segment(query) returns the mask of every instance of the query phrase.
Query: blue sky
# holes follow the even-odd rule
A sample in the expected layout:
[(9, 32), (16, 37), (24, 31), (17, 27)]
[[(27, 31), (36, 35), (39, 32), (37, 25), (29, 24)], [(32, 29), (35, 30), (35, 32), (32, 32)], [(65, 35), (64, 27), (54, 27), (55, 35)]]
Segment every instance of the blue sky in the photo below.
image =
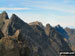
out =
[(39, 21), (43, 23), (44, 25), (48, 23), (49, 23), (53, 26), (60, 24), (61, 26), (66, 27), (67, 26), (73, 28), (75, 27), (75, 0), (0, 0), (0, 14), (2, 11), (6, 11), (9, 15), (10, 16), (14, 13), (20, 17), (21, 19), (28, 23), (31, 22), (35, 21)]

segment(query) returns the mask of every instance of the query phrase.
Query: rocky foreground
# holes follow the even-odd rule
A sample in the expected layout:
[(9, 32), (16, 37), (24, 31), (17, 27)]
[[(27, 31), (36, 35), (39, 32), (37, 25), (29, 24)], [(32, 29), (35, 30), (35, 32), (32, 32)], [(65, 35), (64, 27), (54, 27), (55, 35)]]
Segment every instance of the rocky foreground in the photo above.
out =
[(9, 18), (6, 12), (5, 11), (1, 13), (0, 16), (0, 56), (59, 56), (59, 52), (62, 51), (72, 51), (68, 42), (68, 38), (67, 34), (63, 28), (65, 34), (63, 34), (61, 30), (61, 32), (58, 31), (59, 27), (60, 26), (56, 27), (53, 27), (49, 24), (47, 24), (45, 28), (42, 24), (43, 23), (37, 22), (33, 22), (29, 24), (26, 23), (17, 16), (14, 14), (12, 15), (10, 19)]

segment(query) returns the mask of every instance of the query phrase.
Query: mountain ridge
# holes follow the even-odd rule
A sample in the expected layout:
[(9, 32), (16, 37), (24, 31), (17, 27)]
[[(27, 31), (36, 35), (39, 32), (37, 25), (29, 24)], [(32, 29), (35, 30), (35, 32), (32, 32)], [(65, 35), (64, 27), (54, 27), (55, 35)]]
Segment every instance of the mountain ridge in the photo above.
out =
[[(13, 14), (9, 20), (8, 18), (8, 21), (7, 20), (7, 19), (3, 21), (6, 22), (7, 22), (9, 21), (9, 23), (4, 23), (6, 24), (2, 25), (1, 30), (4, 35), (4, 36), (5, 37), (1, 36), (0, 43), (0, 48), (1, 46), (0, 51), (3, 51), (1, 52), (0, 53), (1, 56), (6, 56), (4, 55), (9, 56), (51, 56), (49, 55), (54, 56), (59, 56), (59, 51), (72, 51), (70, 47), (66, 41), (65, 41), (63, 36), (60, 34), (59, 33), (54, 27), (50, 26), (50, 24), (47, 24), (47, 25), (44, 29), (38, 24), (39, 25), (35, 24), (36, 25), (32, 24), (33, 25), (28, 24), (19, 18), (17, 15)], [(3, 30), (5, 27), (6, 29), (3, 31)]]

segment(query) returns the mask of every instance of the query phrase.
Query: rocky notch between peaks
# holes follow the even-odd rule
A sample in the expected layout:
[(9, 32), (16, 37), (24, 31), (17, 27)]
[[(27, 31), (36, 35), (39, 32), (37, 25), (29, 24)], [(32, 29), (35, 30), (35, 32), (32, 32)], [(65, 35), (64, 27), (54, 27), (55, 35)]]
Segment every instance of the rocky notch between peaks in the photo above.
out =
[[(34, 23), (32, 24), (31, 25), (26, 23), (17, 16), (14, 14), (13, 14), (10, 19), (6, 19), (7, 17), (4, 17), (4, 16), (0, 18), (0, 19), (4, 19), (6, 20), (3, 20), (4, 24), (1, 23), (2, 21), (0, 21), (0, 26), (1, 26), (0, 29), (0, 56), (59, 56), (59, 51), (72, 51), (70, 47), (66, 41), (64, 40), (64, 36), (63, 36), (53, 27), (49, 25), (51, 24), (47, 24), (46, 27), (42, 28), (44, 27), (40, 27), (44, 25), (40, 24), (41, 25), (37, 24)], [(1, 13), (0, 15), (2, 15)]]

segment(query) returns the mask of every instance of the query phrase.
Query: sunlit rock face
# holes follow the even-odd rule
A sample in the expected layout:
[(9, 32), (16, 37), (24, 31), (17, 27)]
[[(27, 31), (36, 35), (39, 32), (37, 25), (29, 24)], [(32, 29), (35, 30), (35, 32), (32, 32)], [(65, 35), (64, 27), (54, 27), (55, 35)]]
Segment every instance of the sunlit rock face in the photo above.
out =
[(18, 37), (18, 34), (17, 33), (12, 36), (4, 36), (4, 37), (0, 39), (0, 56), (19, 56), (19, 53), (18, 42), (16, 38)]
[(46, 35), (50, 37), (51, 32), (53, 29), (51, 25), (50, 24), (46, 24), (45, 30), (46, 34)]
[[(46, 27), (42, 27), (43, 25), (38, 23), (36, 24), (37, 23), (32, 24), (28, 24), (26, 23), (17, 16), (18, 15), (13, 14), (10, 19), (6, 19), (9, 18), (8, 17), (4, 17), (7, 18), (4, 20), (2, 21), (6, 22), (2, 25), (4, 26), (1, 26), (1, 30), (0, 34), (1, 34), (0, 36), (0, 56), (51, 56), (49, 55), (54, 56), (59, 56), (59, 51), (71, 51), (70, 47), (69, 47), (67, 42), (65, 42), (64, 37), (60, 34), (59, 33), (56, 29), (51, 26), (49, 25), (51, 24), (47, 24)], [(1, 36), (2, 35), (3, 33), (3, 36)]]
[(7, 27), (8, 29), (9, 19), (8, 15), (4, 10), (0, 15), (0, 30), (2, 31), (4, 35), (6, 35)]
[(5, 19), (9, 19), (8, 15), (4, 10), (0, 15), (0, 19), (5, 20)]
[(0, 15), (0, 27), (1, 29), (4, 23), (4, 20), (9, 19), (8, 15), (4, 10)]

